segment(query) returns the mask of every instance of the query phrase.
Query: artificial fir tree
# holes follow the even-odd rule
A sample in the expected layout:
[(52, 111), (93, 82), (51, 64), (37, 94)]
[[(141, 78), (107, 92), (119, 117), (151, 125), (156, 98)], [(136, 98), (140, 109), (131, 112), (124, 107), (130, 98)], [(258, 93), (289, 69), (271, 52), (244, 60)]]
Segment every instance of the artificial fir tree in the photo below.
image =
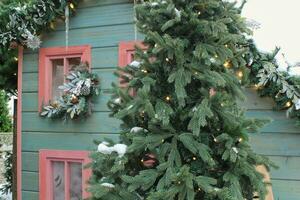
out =
[(112, 141), (105, 141), (98, 145), (98, 152), (93, 153), (91, 166), (94, 172), (90, 182), (90, 190), (94, 200), (162, 200), (201, 200), (248, 200), (253, 199), (254, 193), (258, 194), (260, 199), (264, 199), (266, 192), (266, 185), (263, 181), (263, 175), (256, 171), (255, 166), (262, 165), (269, 167), (269, 160), (254, 153), (248, 143), (247, 133), (256, 131), (263, 123), (257, 120), (245, 118), (242, 110), (236, 101), (243, 98), (241, 83), (247, 79), (247, 63), (245, 57), (249, 50), (246, 36), (250, 33), (244, 20), (240, 15), (241, 8), (237, 8), (235, 4), (219, 0), (154, 0), (148, 2), (144, 2), (136, 6), (137, 25), (140, 32), (145, 35), (144, 43), (147, 50), (136, 49), (136, 60), (124, 69), (120, 69), (119, 75), (128, 83), (127, 88), (114, 87), (114, 98), (109, 104), (114, 116), (122, 121), (122, 132), (120, 136), (120, 144), (116, 144)]

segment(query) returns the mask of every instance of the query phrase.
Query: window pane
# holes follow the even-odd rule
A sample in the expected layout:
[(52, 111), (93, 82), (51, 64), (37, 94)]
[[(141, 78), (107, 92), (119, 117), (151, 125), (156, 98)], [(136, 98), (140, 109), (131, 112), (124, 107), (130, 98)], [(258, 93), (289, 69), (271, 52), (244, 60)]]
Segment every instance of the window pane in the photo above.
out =
[(62, 91), (57, 88), (64, 83), (64, 60), (62, 59), (54, 59), (56, 60), (52, 60), (52, 100), (57, 100), (58, 97), (62, 95)]
[(79, 65), (81, 61), (81, 58), (80, 57), (77, 57), (73, 58), (69, 58), (68, 61), (69, 67), (69, 71), (73, 71), (75, 68), (75, 67)]
[(53, 185), (53, 199), (56, 200), (65, 200), (65, 181), (64, 166), (64, 162), (58, 162), (54, 161), (56, 162), (52, 162), (53, 176), (53, 181), (52, 179)]
[(69, 163), (70, 169), (70, 199), (73, 200), (81, 200), (82, 198), (82, 164), (80, 163)]

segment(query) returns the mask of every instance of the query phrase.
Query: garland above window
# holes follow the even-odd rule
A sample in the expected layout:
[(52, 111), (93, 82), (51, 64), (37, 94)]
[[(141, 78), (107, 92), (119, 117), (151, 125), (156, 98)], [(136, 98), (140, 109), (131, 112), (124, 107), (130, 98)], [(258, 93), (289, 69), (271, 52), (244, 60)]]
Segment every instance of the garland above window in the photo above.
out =
[(97, 74), (90, 72), (87, 63), (82, 63), (76, 67), (75, 70), (70, 72), (66, 77), (67, 82), (63, 85), (58, 87), (63, 91), (63, 95), (59, 97), (48, 105), (43, 107), (43, 111), (41, 112), (41, 116), (55, 119), (56, 118), (61, 118), (65, 120), (70, 119), (74, 119), (83, 118), (91, 115), (93, 106), (92, 101), (94, 97), (99, 95), (99, 80)]

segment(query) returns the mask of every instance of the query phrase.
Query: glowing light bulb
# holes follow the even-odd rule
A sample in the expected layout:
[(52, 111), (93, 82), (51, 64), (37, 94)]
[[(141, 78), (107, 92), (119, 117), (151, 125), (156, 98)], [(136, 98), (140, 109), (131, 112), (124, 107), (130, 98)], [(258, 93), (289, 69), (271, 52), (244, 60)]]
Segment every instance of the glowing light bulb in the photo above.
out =
[(241, 143), (243, 140), (243, 138), (239, 138), (238, 141), (239, 142)]
[(170, 61), (169, 58), (164, 59), (168, 62)]
[(243, 76), (243, 72), (242, 71), (238, 71), (240, 72), (237, 72), (237, 76), (240, 78), (244, 77)]
[(195, 157), (192, 158), (194, 161), (198, 159)]
[(215, 138), (214, 137), (214, 142), (218, 142), (219, 141)]
[(142, 158), (141, 160), (142, 164), (144, 161)]
[(286, 107), (291, 107), (292, 105), (292, 103), (290, 101), (286, 103)]
[(227, 44), (223, 45), (227, 48), (230, 46)]
[(201, 12), (200, 11), (196, 14), (201, 15)]
[(163, 144), (165, 140), (163, 139), (161, 141)]
[(181, 184), (180, 180), (179, 182), (178, 180), (178, 184)]
[(231, 65), (230, 61), (226, 61), (223, 65), (224, 67), (228, 69), (229, 67), (230, 69)]
[(14, 60), (17, 61), (18, 61), (18, 57), (14, 57)]
[(169, 97), (168, 95), (165, 99), (168, 101), (172, 100), (171, 99), (170, 95)]
[(147, 73), (148, 71), (144, 69), (140, 70), (144, 73)]
[(218, 58), (218, 55), (217, 54), (213, 57)]
[(53, 22), (50, 23), (50, 28), (53, 29), (55, 29), (55, 26)]
[(70, 3), (70, 8), (72, 9), (76, 8), (75, 7), (73, 3)]

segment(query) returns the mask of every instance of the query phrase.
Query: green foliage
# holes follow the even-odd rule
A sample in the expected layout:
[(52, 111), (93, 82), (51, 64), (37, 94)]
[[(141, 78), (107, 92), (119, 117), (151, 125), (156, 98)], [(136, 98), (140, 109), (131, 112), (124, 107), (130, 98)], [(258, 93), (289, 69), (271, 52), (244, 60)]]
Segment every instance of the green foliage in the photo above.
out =
[(6, 183), (0, 189), (0, 193), (7, 194), (11, 192), (12, 191), (13, 171), (13, 165), (12, 167), (13, 159), (13, 154), (10, 152), (6, 152), (6, 155), (3, 157), (5, 158), (4, 163), (4, 167), (5, 171), (4, 175), (5, 181)]
[[(241, 84), (247, 82), (249, 70), (246, 65), (248, 61), (245, 56), (251, 50), (246, 35), (250, 32), (240, 14), (242, 8), (236, 8), (234, 3), (217, 0), (192, 0), (188, 1), (174, 0), (154, 0), (136, 5), (137, 26), (140, 32), (145, 35), (144, 43), (148, 47), (146, 52), (137, 48), (135, 57), (139, 62), (120, 69), (117, 74), (127, 84), (127, 88), (120, 88), (114, 84), (113, 98), (108, 104), (113, 116), (122, 121), (122, 132), (120, 136), (120, 142), (128, 146), (125, 156), (120, 156), (114, 152), (109, 152), (109, 147), (103, 149), (103, 142), (98, 147), (99, 152), (93, 152), (91, 167), (94, 173), (90, 181), (91, 185), (89, 190), (92, 194), (92, 200), (112, 199), (149, 200), (191, 200), (195, 199), (216, 200), (239, 200), (243, 199), (252, 200), (254, 192), (258, 193), (261, 199), (265, 199), (266, 185), (263, 181), (263, 176), (255, 170), (255, 165), (264, 165), (268, 168), (272, 166), (268, 159), (253, 152), (248, 142), (247, 135), (252, 131), (258, 130), (266, 122), (253, 119), (245, 118), (243, 111), (237, 104), (237, 99), (243, 99)], [(107, 146), (114, 145), (110, 141)]]
[(99, 95), (99, 80), (97, 74), (89, 72), (88, 64), (82, 63), (73, 70), (75, 71), (71, 71), (66, 77), (67, 82), (63, 85), (58, 87), (64, 92), (62, 96), (50, 103), (50, 105), (44, 106), (43, 110), (40, 115), (43, 117), (54, 118), (52, 119), (59, 118), (63, 118), (64, 120), (71, 119), (76, 119), (84, 117), (91, 115), (92, 109), (92, 100), (94, 97)]
[(54, 22), (58, 20), (63, 20), (64, 13), (64, 9), (68, 2), (77, 5), (79, 0), (65, 1), (67, 0), (56, 0), (52, 1), (42, 0), (4, 0), (0, 2), (0, 89), (4, 90), (12, 94), (16, 94), (17, 84), (17, 62), (15, 59), (17, 56), (17, 51), (16, 49), (18, 45), (27, 46), (29, 38), (35, 38), (39, 40), (36, 36), (41, 34), (46, 31), (50, 31)]
[(5, 92), (0, 90), (0, 132), (10, 132), (12, 129), (12, 121), (9, 115), (8, 104), (8, 97)]

